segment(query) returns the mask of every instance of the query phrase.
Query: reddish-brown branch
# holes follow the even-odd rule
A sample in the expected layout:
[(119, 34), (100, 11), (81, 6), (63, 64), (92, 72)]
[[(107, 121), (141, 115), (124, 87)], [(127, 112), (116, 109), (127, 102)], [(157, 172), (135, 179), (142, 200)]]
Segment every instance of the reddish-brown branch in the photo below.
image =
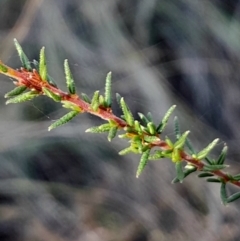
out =
[(11, 68), (5, 65), (0, 61), (1, 65), (6, 67), (9, 70), (5, 73), (2, 73), (8, 76), (18, 80), (17, 85), (23, 85), (30, 89), (33, 89), (38, 91), (38, 92), (43, 94), (42, 88), (45, 87), (56, 94), (60, 95), (62, 100), (67, 101), (73, 103), (82, 109), (83, 112), (87, 112), (94, 115), (106, 120), (111, 120), (115, 121), (118, 125), (119, 127), (123, 128), (129, 125), (125, 122), (125, 121), (118, 117), (108, 110), (104, 109), (100, 107), (97, 111), (93, 111), (90, 105), (81, 99), (76, 95), (72, 95), (57, 88), (51, 85), (47, 82), (42, 80), (37, 71), (35, 69), (31, 72), (26, 70), (22, 68), (18, 71)]
[[(35, 69), (31, 72), (26, 70), (22, 68), (18, 71), (11, 68), (5, 65), (0, 61), (0, 65), (6, 68), (7, 70), (6, 72), (0, 70), (0, 73), (2, 73), (17, 80), (16, 85), (23, 85), (30, 89), (37, 90), (40, 94), (44, 94), (41, 88), (45, 87), (56, 94), (60, 96), (63, 101), (68, 101), (80, 107), (83, 112), (86, 112), (99, 117), (105, 120), (112, 120), (116, 122), (120, 128), (128, 127), (128, 125), (124, 120), (114, 115), (111, 111), (111, 109), (107, 109), (99, 107), (97, 111), (94, 111), (91, 107), (91, 105), (83, 100), (77, 95), (73, 95), (63, 91), (51, 85), (46, 81), (42, 80), (37, 71)], [(192, 157), (184, 151), (180, 152), (181, 159), (189, 163), (196, 167), (199, 171), (203, 170), (205, 165), (202, 161)], [(225, 173), (220, 170), (211, 171), (212, 174), (220, 178), (225, 182), (229, 182), (236, 186), (240, 187), (240, 181), (231, 180), (231, 178)], [(159, 140), (152, 143), (151, 144), (152, 147), (158, 147), (163, 150), (168, 150), (172, 148), (163, 140), (159, 139)]]
[[(198, 170), (203, 170), (205, 164), (199, 160), (196, 159), (186, 153), (187, 152), (182, 151), (181, 154), (182, 159), (198, 168)], [(209, 172), (220, 178), (224, 180), (225, 184), (227, 182), (229, 182), (239, 187), (240, 187), (240, 181), (231, 180), (231, 178), (225, 173), (220, 170), (215, 170), (217, 171), (211, 171)]]

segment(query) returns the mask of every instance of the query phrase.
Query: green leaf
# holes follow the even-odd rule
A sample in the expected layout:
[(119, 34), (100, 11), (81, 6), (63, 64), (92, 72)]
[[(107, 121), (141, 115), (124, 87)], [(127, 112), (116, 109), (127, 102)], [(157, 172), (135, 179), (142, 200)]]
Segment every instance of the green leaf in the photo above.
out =
[(124, 115), (120, 115), (121, 118), (125, 121), (126, 121)]
[(61, 100), (61, 96), (60, 96), (57, 94), (56, 94), (49, 89), (48, 89), (44, 87), (42, 89), (45, 94), (46, 95), (52, 99), (57, 102), (60, 102)]
[(223, 148), (221, 153), (217, 161), (217, 164), (222, 165), (220, 164), (224, 164), (224, 163), (226, 156), (228, 148), (225, 144), (224, 148)]
[(106, 101), (105, 103), (105, 99), (101, 94), (99, 97), (99, 106), (101, 106), (107, 108)]
[(65, 108), (70, 109), (74, 111), (76, 111), (80, 113), (82, 112), (82, 110), (78, 105), (66, 100), (67, 101), (61, 100), (61, 103), (64, 105), (61, 105)]
[(221, 186), (220, 190), (221, 198), (223, 204), (226, 205), (228, 201), (226, 189), (226, 183), (222, 183)]
[(209, 159), (211, 158), (206, 157), (204, 158), (206, 162), (210, 165), (213, 165), (214, 164), (214, 160)]
[(171, 149), (172, 148), (173, 148), (174, 145), (173, 144), (171, 140), (166, 136), (165, 141)]
[(223, 169), (230, 166), (226, 165), (205, 165), (202, 170), (205, 171), (214, 171)]
[[(54, 87), (57, 87), (57, 85), (52, 77), (48, 74), (47, 73), (47, 78), (46, 79), (49, 84)], [(39, 71), (39, 62), (37, 60), (33, 60), (33, 63), (36, 69)]]
[(3, 73), (7, 73), (8, 72), (8, 68), (0, 63), (0, 74), (2, 72)]
[(87, 94), (83, 93), (81, 93), (81, 96), (84, 101), (90, 104), (91, 103), (91, 99), (89, 98)]
[(157, 131), (160, 135), (162, 133), (166, 126), (170, 117), (170, 116), (176, 107), (176, 105), (172, 105), (174, 106), (171, 106), (169, 110), (167, 111), (158, 127), (157, 126)]
[(108, 140), (110, 143), (112, 139), (116, 136), (118, 129), (118, 128), (116, 125), (115, 127), (111, 127), (111, 130), (110, 128), (108, 136)]
[(51, 86), (56, 87), (57, 87), (57, 85), (54, 80), (51, 76), (47, 74), (47, 81)]
[[(137, 141), (138, 143), (139, 141), (142, 142), (142, 137), (137, 135), (132, 135), (131, 139), (131, 143), (132, 141), (133, 143)], [(130, 135), (132, 134), (130, 133), (129, 133)]]
[(119, 138), (124, 139), (131, 139), (131, 138), (128, 133), (126, 133), (124, 134), (118, 135)]
[(175, 177), (171, 182), (173, 184), (180, 182), (181, 181), (177, 178), (179, 177)]
[(193, 154), (191, 155), (196, 154), (196, 152), (193, 147), (189, 139), (187, 138), (186, 137), (186, 142), (185, 143), (190, 152), (190, 154)]
[(137, 131), (139, 135), (142, 135), (143, 132), (140, 124), (138, 120), (135, 120), (134, 123), (134, 127), (136, 131)]
[(144, 169), (148, 161), (149, 156), (150, 154), (150, 150), (152, 149), (148, 149), (142, 154), (137, 170), (136, 177), (138, 178)]
[(119, 105), (120, 106), (121, 106), (120, 101), (122, 97), (121, 96), (119, 93), (116, 93), (116, 98), (117, 102)]
[(173, 162), (179, 162), (181, 159), (180, 153), (179, 149), (175, 148), (174, 148), (172, 152), (172, 154), (171, 158)]
[(184, 173), (182, 165), (182, 163), (183, 162), (179, 161), (177, 163), (176, 161), (175, 167), (177, 175), (177, 177), (180, 182), (181, 183), (182, 183), (185, 176)]
[(92, 98), (91, 102), (91, 106), (94, 111), (97, 111), (99, 107), (99, 91), (95, 91)]
[(162, 151), (158, 150), (154, 152), (154, 154), (149, 156), (149, 160), (157, 160), (162, 158), (166, 158), (165, 157), (164, 151)]
[(47, 81), (47, 69), (46, 60), (45, 51), (45, 47), (42, 47), (42, 49), (40, 51), (39, 69), (39, 73), (41, 77), (41, 78), (43, 81)]
[(119, 155), (125, 155), (129, 153), (133, 152), (133, 150), (131, 146), (129, 147), (128, 147), (124, 149), (119, 152)]
[(117, 126), (118, 124), (115, 120), (111, 120), (110, 118), (109, 122), (111, 125), (112, 126)]
[(192, 168), (188, 169), (185, 171), (184, 172), (185, 175), (184, 178), (188, 176), (190, 174), (196, 171), (197, 171), (197, 167), (192, 166)]
[(149, 156), (149, 160), (157, 160), (163, 158), (171, 158), (172, 151), (170, 150), (162, 151), (158, 150), (154, 152), (154, 154)]
[(147, 126), (148, 123), (150, 122), (148, 118), (143, 114), (139, 112), (138, 114), (144, 125)]
[(107, 75), (106, 79), (105, 88), (105, 102), (107, 106), (107, 107), (111, 107), (112, 101), (111, 89), (112, 81), (112, 74), (110, 71)]
[(175, 177), (171, 182), (173, 184), (180, 182), (181, 181), (177, 178), (179, 177)]
[(79, 111), (72, 111), (68, 113), (59, 119), (51, 125), (49, 126), (48, 131), (49, 131), (60, 126), (65, 124), (71, 120), (79, 114)]
[(147, 145), (143, 145), (142, 149), (141, 147), (141, 152), (138, 153), (142, 154), (148, 150), (149, 148), (149, 146)]
[(74, 94), (76, 93), (75, 84), (72, 74), (70, 69), (69, 64), (67, 59), (65, 59), (64, 63), (64, 67), (66, 82), (68, 90), (70, 94)]
[(203, 172), (205, 173), (201, 173), (197, 176), (200, 178), (209, 177), (215, 176), (211, 173), (209, 173)]
[(23, 93), (19, 95), (9, 99), (9, 100), (6, 101), (6, 104), (15, 103), (19, 103), (23, 102), (28, 101), (39, 95), (39, 93), (35, 91), (28, 91), (30, 92)]
[(216, 178), (207, 178), (206, 181), (209, 182), (217, 183), (221, 183), (221, 180), (220, 180)]
[(153, 122), (153, 117), (151, 113), (152, 112), (148, 112), (147, 115), (147, 119), (150, 121), (148, 122)]
[[(195, 168), (194, 166), (193, 168), (185, 170), (184, 173), (184, 178), (185, 178), (189, 175), (197, 170), (196, 166)], [(177, 178), (179, 177), (176, 177), (172, 180), (172, 184), (180, 182), (181, 181)]]
[(240, 198), (240, 192), (236, 192), (238, 193), (233, 194), (227, 198), (227, 203), (230, 203)]
[(145, 127), (141, 125), (141, 127), (142, 131), (146, 134), (148, 134), (148, 129)]
[(156, 136), (146, 136), (145, 134), (144, 138), (144, 142), (145, 141), (149, 143), (151, 143), (156, 142), (160, 140), (160, 138)]
[(25, 86), (19, 86), (17, 87), (10, 91), (11, 92), (6, 93), (4, 97), (7, 98), (16, 96), (21, 94), (28, 88)]
[(108, 132), (112, 127), (111, 124), (107, 123), (106, 123), (104, 124), (103, 124), (99, 126), (92, 127), (86, 130), (85, 132), (98, 133)]
[(181, 135), (179, 123), (178, 118), (179, 117), (175, 116), (174, 121), (174, 128), (176, 139), (177, 141), (179, 139)]
[(234, 180), (239, 181), (240, 179), (240, 174), (236, 174), (238, 175), (234, 175), (233, 178)]
[(120, 101), (120, 105), (122, 110), (127, 123), (129, 124), (127, 125), (133, 126), (134, 124), (134, 119), (132, 113), (124, 100), (123, 96)]
[(140, 139), (137, 135), (136, 137), (132, 138), (133, 139), (129, 142), (131, 142), (131, 146), (134, 150), (138, 150), (138, 153), (140, 153), (144, 152), (145, 148), (145, 147), (142, 143), (141, 137)]
[(214, 140), (205, 148), (197, 154), (197, 158), (200, 160), (206, 157), (209, 153), (216, 145), (218, 143), (219, 139), (216, 139)]
[(156, 127), (153, 122), (149, 122), (147, 125), (148, 130), (151, 135), (155, 135), (156, 133)]
[(23, 67), (29, 71), (31, 71), (32, 70), (29, 59), (27, 57), (22, 48), (16, 39), (14, 39), (14, 43), (17, 51), (20, 58), (21, 64), (22, 62)]
[(184, 145), (187, 137), (190, 132), (191, 131), (187, 131), (183, 133), (178, 140), (174, 145), (174, 148), (179, 149), (183, 148)]
[(32, 62), (34, 66), (38, 71), (39, 69), (39, 63), (35, 58)]

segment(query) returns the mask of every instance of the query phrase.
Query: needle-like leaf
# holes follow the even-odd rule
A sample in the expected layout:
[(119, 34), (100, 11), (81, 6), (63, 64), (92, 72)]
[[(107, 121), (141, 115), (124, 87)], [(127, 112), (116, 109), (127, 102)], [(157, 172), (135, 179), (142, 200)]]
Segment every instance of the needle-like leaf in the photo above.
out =
[(157, 131), (159, 134), (162, 133), (166, 126), (171, 115), (176, 107), (176, 105), (172, 105), (174, 106), (171, 106), (164, 116), (160, 124), (158, 125), (157, 130)]
[(205, 158), (216, 145), (218, 143), (219, 139), (216, 139), (214, 140), (205, 148), (197, 154), (197, 158), (200, 160)]
[(39, 73), (41, 77), (41, 78), (43, 81), (47, 81), (47, 69), (46, 60), (45, 51), (45, 47), (41, 47), (43, 48), (40, 50), (39, 67)]
[(68, 113), (59, 119), (51, 125), (50, 125), (48, 129), (49, 131), (60, 126), (65, 124), (71, 120), (80, 113), (77, 111), (72, 111)]
[(106, 107), (111, 107), (112, 101), (111, 89), (112, 81), (112, 74), (110, 71), (107, 75), (106, 79), (105, 88), (105, 99)]
[(225, 206), (226, 205), (228, 201), (227, 200), (227, 194), (226, 187), (226, 183), (222, 183), (221, 186), (220, 191), (222, 202)]
[(126, 103), (124, 99), (125, 98), (121, 98), (120, 102), (122, 111), (123, 111), (124, 116), (127, 122), (130, 126), (133, 126), (134, 124), (134, 119), (132, 113)]
[(39, 93), (35, 91), (28, 91), (30, 92), (23, 93), (7, 100), (6, 103), (6, 104), (15, 103), (19, 103), (31, 100), (35, 97), (39, 95)]
[(183, 170), (182, 163), (183, 162), (179, 161), (178, 162), (177, 161), (175, 165), (178, 181), (179, 179), (180, 183), (182, 183), (185, 176)]
[(22, 63), (24, 68), (28, 70), (29, 71), (31, 71), (32, 70), (29, 59), (28, 58), (24, 52), (21, 46), (16, 39), (14, 39), (14, 43), (16, 47), (16, 49), (20, 58), (20, 60)]
[(137, 170), (136, 177), (138, 178), (144, 169), (148, 161), (148, 160), (150, 153), (150, 149), (148, 149), (142, 154)]
[(46, 95), (51, 98), (55, 101), (57, 102), (61, 101), (61, 96), (57, 94), (56, 94), (49, 89), (48, 89), (44, 87), (42, 89), (45, 94)]
[(221, 153), (217, 161), (217, 164), (221, 165), (224, 164), (224, 163), (226, 156), (228, 148), (225, 144), (224, 148), (223, 148)]
[(91, 102), (91, 106), (94, 111), (97, 111), (99, 107), (99, 91), (95, 91), (92, 98)]
[(110, 128), (108, 136), (108, 140), (110, 143), (112, 139), (116, 136), (118, 128), (117, 126), (113, 126), (115, 127), (111, 127), (111, 130)]
[(103, 124), (99, 126), (92, 127), (86, 130), (85, 132), (98, 133), (108, 132), (112, 127), (111, 124), (107, 123), (105, 124)]
[(64, 67), (66, 82), (68, 90), (70, 94), (74, 94), (76, 93), (75, 84), (72, 74), (70, 69), (69, 64), (67, 59), (65, 59), (64, 63)]
[(21, 94), (28, 88), (25, 86), (19, 86), (17, 87), (10, 91), (11, 92), (6, 93), (4, 97), (7, 98), (16, 96)]

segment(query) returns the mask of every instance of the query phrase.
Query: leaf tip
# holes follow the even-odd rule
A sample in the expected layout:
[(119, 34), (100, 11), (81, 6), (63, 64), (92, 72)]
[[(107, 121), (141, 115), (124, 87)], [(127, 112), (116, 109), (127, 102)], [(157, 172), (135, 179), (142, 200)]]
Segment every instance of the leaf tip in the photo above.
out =
[(109, 71), (107, 74), (107, 76), (108, 78), (112, 76), (112, 71)]
[(68, 59), (66, 59), (65, 58), (64, 63), (65, 66), (68, 65)]

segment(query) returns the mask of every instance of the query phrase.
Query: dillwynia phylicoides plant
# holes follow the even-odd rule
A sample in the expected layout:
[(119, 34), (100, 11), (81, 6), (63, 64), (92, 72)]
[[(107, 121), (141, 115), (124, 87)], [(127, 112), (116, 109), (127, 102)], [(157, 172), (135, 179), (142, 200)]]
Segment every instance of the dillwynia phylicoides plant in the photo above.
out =
[(217, 159), (213, 159), (208, 156), (210, 152), (218, 143), (219, 139), (213, 140), (207, 147), (196, 153), (188, 138), (189, 130), (181, 134), (177, 117), (174, 120), (175, 140), (171, 140), (167, 137), (164, 138), (162, 134), (167, 124), (170, 117), (176, 106), (174, 105), (170, 108), (159, 123), (153, 123), (151, 112), (146, 115), (139, 113), (141, 121), (135, 120), (131, 112), (123, 97), (116, 93), (116, 99), (123, 113), (121, 117), (114, 116), (111, 106), (112, 102), (111, 83), (111, 72), (107, 74), (104, 95), (100, 94), (99, 91), (95, 91), (91, 99), (84, 92), (80, 95), (76, 94), (74, 80), (69, 67), (68, 60), (65, 60), (64, 65), (65, 75), (68, 92), (65, 92), (59, 89), (51, 77), (48, 75), (45, 54), (45, 48), (41, 48), (39, 62), (34, 59), (31, 63), (15, 38), (14, 42), (23, 67), (17, 70), (15, 70), (7, 66), (0, 61), (0, 73), (15, 79), (14, 84), (18, 86), (4, 96), (8, 99), (6, 104), (24, 102), (32, 99), (40, 95), (44, 95), (50, 98), (54, 101), (61, 103), (63, 107), (70, 110), (69, 112), (51, 125), (48, 129), (49, 131), (66, 123), (78, 115), (85, 112), (99, 117), (106, 121), (103, 125), (88, 128), (85, 132), (98, 133), (108, 132), (108, 140), (110, 141), (121, 131), (122, 133), (117, 137), (129, 140), (129, 146), (119, 152), (120, 156), (130, 153), (140, 154), (141, 155), (136, 174), (138, 178), (149, 161), (165, 158), (169, 159), (174, 163), (176, 171), (176, 177), (172, 180), (173, 183), (182, 182), (190, 174), (198, 171), (198, 178), (206, 178), (206, 182), (214, 182), (220, 184), (220, 193), (223, 204), (227, 204), (240, 198), (240, 192), (228, 196), (226, 188), (228, 183), (240, 187), (240, 174), (230, 175), (222, 170), (229, 166), (224, 164), (228, 147), (224, 145), (222, 150)]

